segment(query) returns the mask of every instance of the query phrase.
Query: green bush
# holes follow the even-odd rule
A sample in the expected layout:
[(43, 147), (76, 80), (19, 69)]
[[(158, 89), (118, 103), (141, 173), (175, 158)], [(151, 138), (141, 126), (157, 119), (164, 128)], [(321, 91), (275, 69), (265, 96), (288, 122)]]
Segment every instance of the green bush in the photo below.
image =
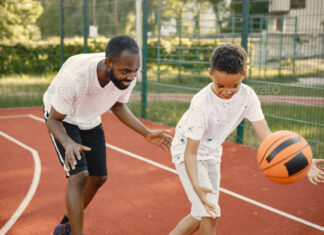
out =
[[(58, 71), (61, 65), (61, 46), (59, 38), (53, 38), (46, 41), (41, 41), (25, 44), (18, 44), (14, 45), (4, 44), (0, 44), (0, 75), (21, 74), (41, 74)], [(83, 45), (84, 43), (83, 38), (77, 37), (79, 38), (66, 39), (64, 42), (64, 60), (71, 56), (79, 53), (83, 53)], [(100, 38), (95, 40), (90, 38), (88, 41), (88, 52), (104, 52), (108, 38)]]
[[(59, 36), (45, 41), (39, 41), (31, 43), (10, 45), (11, 44), (0, 44), (0, 75), (21, 74), (41, 74), (58, 71), (61, 65), (61, 46)], [(196, 64), (195, 61), (202, 61), (201, 66), (207, 68), (210, 66), (203, 63), (208, 61), (213, 49), (215, 46), (215, 40), (207, 40), (200, 42), (196, 40), (187, 38), (182, 38), (181, 41), (182, 45), (181, 54), (181, 66), (185, 68), (195, 68)], [(169, 38), (160, 41), (161, 48), (160, 49), (161, 59), (165, 61), (172, 67), (176, 67), (179, 65), (175, 61), (179, 60), (178, 56), (180, 51), (178, 45), (179, 39), (175, 38)], [(81, 37), (75, 37), (64, 40), (64, 61), (70, 56), (84, 52), (84, 39)], [(88, 38), (88, 52), (104, 52), (109, 38), (104, 37), (100, 37), (96, 39)], [(157, 39), (148, 39), (148, 64), (157, 64), (157, 47), (158, 43)]]

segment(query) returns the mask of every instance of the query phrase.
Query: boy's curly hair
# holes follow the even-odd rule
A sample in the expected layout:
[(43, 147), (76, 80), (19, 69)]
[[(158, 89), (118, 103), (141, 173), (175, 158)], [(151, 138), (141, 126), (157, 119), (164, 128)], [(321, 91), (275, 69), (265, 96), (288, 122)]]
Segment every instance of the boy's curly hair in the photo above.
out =
[(246, 65), (247, 57), (245, 50), (241, 46), (230, 44), (226, 44), (218, 47), (214, 50), (210, 61), (212, 70), (216, 70), (224, 72), (231, 74), (244, 73), (246, 69)]

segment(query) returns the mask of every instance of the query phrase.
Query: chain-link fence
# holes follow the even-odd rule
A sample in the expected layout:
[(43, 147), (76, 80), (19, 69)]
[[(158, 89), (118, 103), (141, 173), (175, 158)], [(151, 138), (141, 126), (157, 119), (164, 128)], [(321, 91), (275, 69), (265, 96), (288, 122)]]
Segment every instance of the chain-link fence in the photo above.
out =
[[(324, 32), (324, 0), (271, 0), (194, 1), (157, 1), (144, 1), (143, 10), (147, 9), (143, 22), (143, 31), (148, 40), (143, 42), (143, 52), (146, 57), (146, 69), (145, 84), (138, 82), (129, 105), (137, 115), (169, 125), (175, 125), (188, 106), (192, 96), (211, 81), (208, 75), (209, 59), (215, 46), (227, 43), (239, 44), (246, 48), (249, 56), (247, 76), (244, 82), (254, 88), (259, 96), (267, 120), (272, 130), (288, 129), (300, 133), (309, 141), (316, 157), (324, 157), (319, 154), (324, 150)], [(9, 107), (42, 105), (41, 96), (65, 59), (78, 53), (103, 51), (109, 38), (116, 34), (128, 34), (136, 38), (136, 0), (70, 0), (50, 1), (23, 0), (21, 1), (7, 1), (7, 14), (1, 14), (2, 22), (11, 21), (10, 9), (23, 8), (21, 13), (11, 13), (18, 18), (23, 18), (27, 11), (33, 12), (28, 7), (38, 11), (38, 18), (29, 20), (24, 28), (29, 34), (26, 39), (14, 36), (9, 40), (0, 41), (0, 98), (0, 107)], [(244, 122), (243, 128), (231, 135), (230, 139), (257, 147), (258, 141), (248, 122)]]
[[(147, 118), (168, 124), (175, 125), (188, 106), (192, 95), (211, 81), (208, 75), (209, 59), (215, 47), (222, 44), (231, 43), (242, 45), (247, 49), (249, 60), (247, 75), (245, 82), (255, 89), (262, 103), (263, 110), (270, 127), (274, 131), (284, 129), (292, 130), (306, 137), (312, 147), (315, 156), (320, 157), (320, 153), (324, 150), (324, 75), (324, 2), (319, 0), (311, 1), (275, 0), (271, 1), (259, 0), (253, 0), (247, 1), (237, 0), (232, 2), (220, 1), (217, 6), (206, 2), (197, 5), (183, 4), (182, 7), (172, 7), (162, 6), (156, 10), (149, 35), (148, 60), (148, 68)], [(230, 139), (257, 147), (258, 141), (249, 123), (245, 121), (244, 128), (231, 135)], [(245, 31), (244, 23), (248, 24)]]

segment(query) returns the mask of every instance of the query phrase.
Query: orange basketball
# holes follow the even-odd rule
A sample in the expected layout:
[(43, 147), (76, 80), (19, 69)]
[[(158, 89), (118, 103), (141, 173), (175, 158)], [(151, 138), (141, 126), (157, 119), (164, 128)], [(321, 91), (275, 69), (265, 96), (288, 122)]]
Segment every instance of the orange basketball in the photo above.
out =
[(305, 139), (301, 136), (293, 132), (289, 131), (278, 131), (271, 134), (264, 139), (259, 147), (257, 155), (257, 160), (260, 168), (263, 172), (266, 177), (272, 181), (281, 184), (290, 184), (298, 181), (305, 177), (310, 168), (311, 163), (312, 159), (312, 153), (311, 148)]

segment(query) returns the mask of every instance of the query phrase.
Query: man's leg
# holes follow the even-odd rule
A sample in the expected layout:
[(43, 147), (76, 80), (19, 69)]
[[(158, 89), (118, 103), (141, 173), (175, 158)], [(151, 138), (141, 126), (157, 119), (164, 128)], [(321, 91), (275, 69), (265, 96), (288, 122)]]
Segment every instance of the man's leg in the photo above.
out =
[(83, 144), (90, 147), (92, 150), (85, 153), (89, 175), (87, 184), (85, 189), (84, 196), (84, 207), (85, 209), (94, 197), (100, 187), (106, 182), (108, 173), (107, 174), (106, 157), (106, 148), (104, 132), (101, 124), (90, 130), (85, 131), (81, 131), (81, 136)]
[(170, 233), (169, 235), (189, 235), (196, 231), (199, 227), (200, 225), (200, 221), (192, 216), (190, 215), (188, 215), (182, 219)]
[(83, 171), (76, 174), (70, 176), (67, 186), (66, 191), (66, 205), (69, 221), (71, 225), (72, 233), (74, 235), (82, 235), (83, 229), (84, 206), (84, 194), (86, 186), (88, 179), (88, 173), (87, 171)]
[(84, 193), (84, 209), (86, 208), (91, 201), (98, 190), (106, 181), (107, 180), (107, 176), (89, 176), (88, 179)]

